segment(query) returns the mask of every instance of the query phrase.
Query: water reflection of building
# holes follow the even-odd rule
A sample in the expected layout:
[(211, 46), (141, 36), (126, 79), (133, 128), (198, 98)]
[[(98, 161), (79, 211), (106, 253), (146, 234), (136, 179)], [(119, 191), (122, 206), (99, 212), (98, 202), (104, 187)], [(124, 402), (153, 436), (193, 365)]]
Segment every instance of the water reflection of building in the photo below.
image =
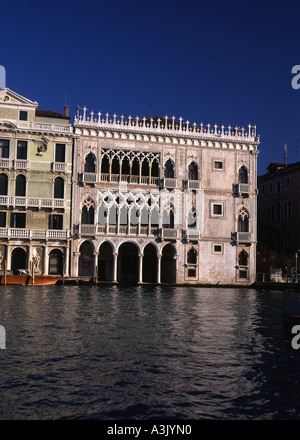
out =
[(104, 281), (113, 281), (241, 284), (254, 282), (256, 262), (256, 170), (259, 139), (255, 127), (228, 129), (186, 123), (167, 118), (128, 118), (97, 114), (87, 116), (85, 107), (82, 114), (75, 117), (74, 126), (73, 200), (72, 221), (72, 247), (70, 268), (72, 277), (97, 277)]
[(0, 91), (0, 258), (2, 265), (6, 259), (7, 267), (17, 273), (19, 269), (30, 269), (30, 261), (34, 261), (36, 272), (46, 274), (62, 273), (69, 274), (69, 246), (71, 202), (71, 183), (73, 132), (68, 116), (48, 111), (38, 109), (38, 103), (29, 100), (7, 88)]

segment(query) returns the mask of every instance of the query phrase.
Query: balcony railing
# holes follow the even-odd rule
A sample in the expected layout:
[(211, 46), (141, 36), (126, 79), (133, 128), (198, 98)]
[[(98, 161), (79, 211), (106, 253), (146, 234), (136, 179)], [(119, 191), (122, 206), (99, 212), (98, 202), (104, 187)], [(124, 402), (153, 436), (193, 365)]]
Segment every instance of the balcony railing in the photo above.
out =
[(198, 180), (188, 180), (186, 183), (186, 188), (189, 189), (197, 190), (200, 189), (200, 181)]
[(62, 162), (53, 162), (52, 165), (52, 170), (58, 172), (66, 172), (66, 163)]
[(18, 159), (14, 160), (14, 168), (17, 169), (21, 169), (25, 170), (28, 169), (28, 160), (27, 160)]
[(8, 196), (0, 195), (0, 205), (11, 206), (21, 206), (27, 208), (31, 207), (42, 208), (49, 208), (53, 209), (56, 208), (60, 208), (64, 209), (66, 204), (65, 199), (58, 199), (54, 198), (52, 199), (32, 197)]
[(4, 158), (0, 158), (0, 168), (10, 168), (11, 166), (11, 160), (9, 159)]
[(252, 233), (250, 232), (237, 232), (236, 235), (236, 241), (239, 243), (251, 243), (252, 241)]
[(164, 178), (163, 181), (163, 187), (168, 188), (176, 188), (177, 186), (177, 179), (173, 178)]
[(238, 186), (238, 192), (241, 194), (250, 194), (250, 184), (243, 183), (239, 183)]
[(33, 239), (37, 238), (38, 239), (56, 239), (65, 240), (70, 237), (70, 232), (67, 230), (48, 230), (38, 229), (16, 228), (5, 228), (1, 227), (0, 230), (0, 237), (5, 238), (14, 238)]
[(178, 230), (173, 228), (162, 228), (161, 233), (162, 238), (165, 239), (177, 239), (178, 237)]
[(191, 240), (199, 240), (200, 238), (200, 231), (196, 229), (195, 230), (191, 229), (187, 229), (184, 234), (186, 239)]
[(96, 173), (88, 172), (84, 172), (80, 177), (81, 182), (91, 184), (95, 184), (97, 180), (97, 176)]
[(133, 236), (142, 235), (147, 235), (153, 236), (157, 235), (157, 227), (140, 226), (130, 225), (131, 226), (125, 225), (119, 225), (119, 227), (116, 225), (89, 225), (81, 224), (78, 228), (80, 235), (92, 236), (104, 234), (115, 235), (115, 234), (120, 235), (135, 235)]
[(33, 122), (28, 122), (26, 126), (22, 125), (22, 128), (26, 128), (35, 130), (46, 131), (51, 131), (63, 133), (72, 133), (72, 126), (70, 125), (56, 124), (47, 123)]
[(125, 183), (129, 184), (150, 185), (156, 185), (156, 187), (159, 183), (159, 178), (157, 177), (142, 176), (121, 174), (122, 175), (116, 174), (114, 174), (102, 173), (100, 178), (101, 182), (114, 183)]

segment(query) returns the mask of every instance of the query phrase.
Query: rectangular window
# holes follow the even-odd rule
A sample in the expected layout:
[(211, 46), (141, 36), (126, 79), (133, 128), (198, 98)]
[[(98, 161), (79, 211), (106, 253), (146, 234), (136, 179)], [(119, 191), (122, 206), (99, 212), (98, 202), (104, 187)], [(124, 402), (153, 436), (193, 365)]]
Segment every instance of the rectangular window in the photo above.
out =
[(276, 182), (276, 192), (277, 194), (281, 192), (281, 182), (282, 181), (278, 180)]
[(264, 194), (265, 194), (265, 186), (266, 185), (262, 184), (261, 189), (261, 193)]
[(196, 268), (188, 268), (188, 277), (196, 277)]
[(27, 121), (28, 119), (28, 112), (26, 111), (20, 111), (19, 114), (19, 120), (22, 121)]
[(50, 214), (49, 217), (49, 229), (60, 230), (64, 229), (63, 228), (63, 215), (59, 214)]
[(1, 140), (0, 138), (0, 158), (9, 158), (9, 140)]
[(6, 212), (0, 212), (0, 227), (6, 227)]
[(17, 144), (17, 159), (24, 160), (28, 159), (27, 158), (27, 142), (25, 141), (18, 141)]
[(223, 245), (221, 244), (213, 244), (213, 254), (219, 254), (217, 255), (223, 254)]
[(65, 144), (56, 144), (55, 155), (55, 162), (65, 162)]
[(248, 273), (247, 275), (247, 270), (239, 270), (239, 278), (242, 279), (247, 279)]
[(11, 216), (11, 227), (14, 228), (25, 228), (26, 226), (26, 213), (12, 213)]
[(224, 215), (224, 202), (211, 202), (211, 217), (223, 217)]
[(269, 193), (273, 193), (273, 182), (269, 182)]
[(290, 189), (290, 177), (286, 177), (285, 184), (285, 189), (288, 189), (286, 190)]
[(214, 169), (217, 170), (223, 170), (224, 166), (223, 161), (219, 160), (215, 160), (213, 166)]

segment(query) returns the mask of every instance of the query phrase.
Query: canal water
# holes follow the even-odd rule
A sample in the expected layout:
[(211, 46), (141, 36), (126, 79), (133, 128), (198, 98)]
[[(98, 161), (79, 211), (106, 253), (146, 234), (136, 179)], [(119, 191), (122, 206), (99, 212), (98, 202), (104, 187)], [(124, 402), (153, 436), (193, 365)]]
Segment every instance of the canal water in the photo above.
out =
[(181, 420), (299, 419), (300, 409), (300, 350), (293, 349), (290, 338), (285, 339), (280, 315), (300, 303), (300, 293), (291, 291), (270, 291), (247, 289), (146, 286), (104, 286), (23, 286), (5, 286), (0, 289), (0, 323), (6, 330), (6, 348), (0, 350), (0, 419), (53, 419), (148, 420), (166, 419)]

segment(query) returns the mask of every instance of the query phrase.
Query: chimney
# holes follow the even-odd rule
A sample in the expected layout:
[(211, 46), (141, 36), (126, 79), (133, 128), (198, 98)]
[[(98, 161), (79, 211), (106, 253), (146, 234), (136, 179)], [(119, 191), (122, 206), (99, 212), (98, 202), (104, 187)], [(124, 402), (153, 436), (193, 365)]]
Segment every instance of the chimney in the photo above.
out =
[(68, 117), (69, 117), (69, 106), (65, 106), (64, 108), (65, 112), (65, 116)]

